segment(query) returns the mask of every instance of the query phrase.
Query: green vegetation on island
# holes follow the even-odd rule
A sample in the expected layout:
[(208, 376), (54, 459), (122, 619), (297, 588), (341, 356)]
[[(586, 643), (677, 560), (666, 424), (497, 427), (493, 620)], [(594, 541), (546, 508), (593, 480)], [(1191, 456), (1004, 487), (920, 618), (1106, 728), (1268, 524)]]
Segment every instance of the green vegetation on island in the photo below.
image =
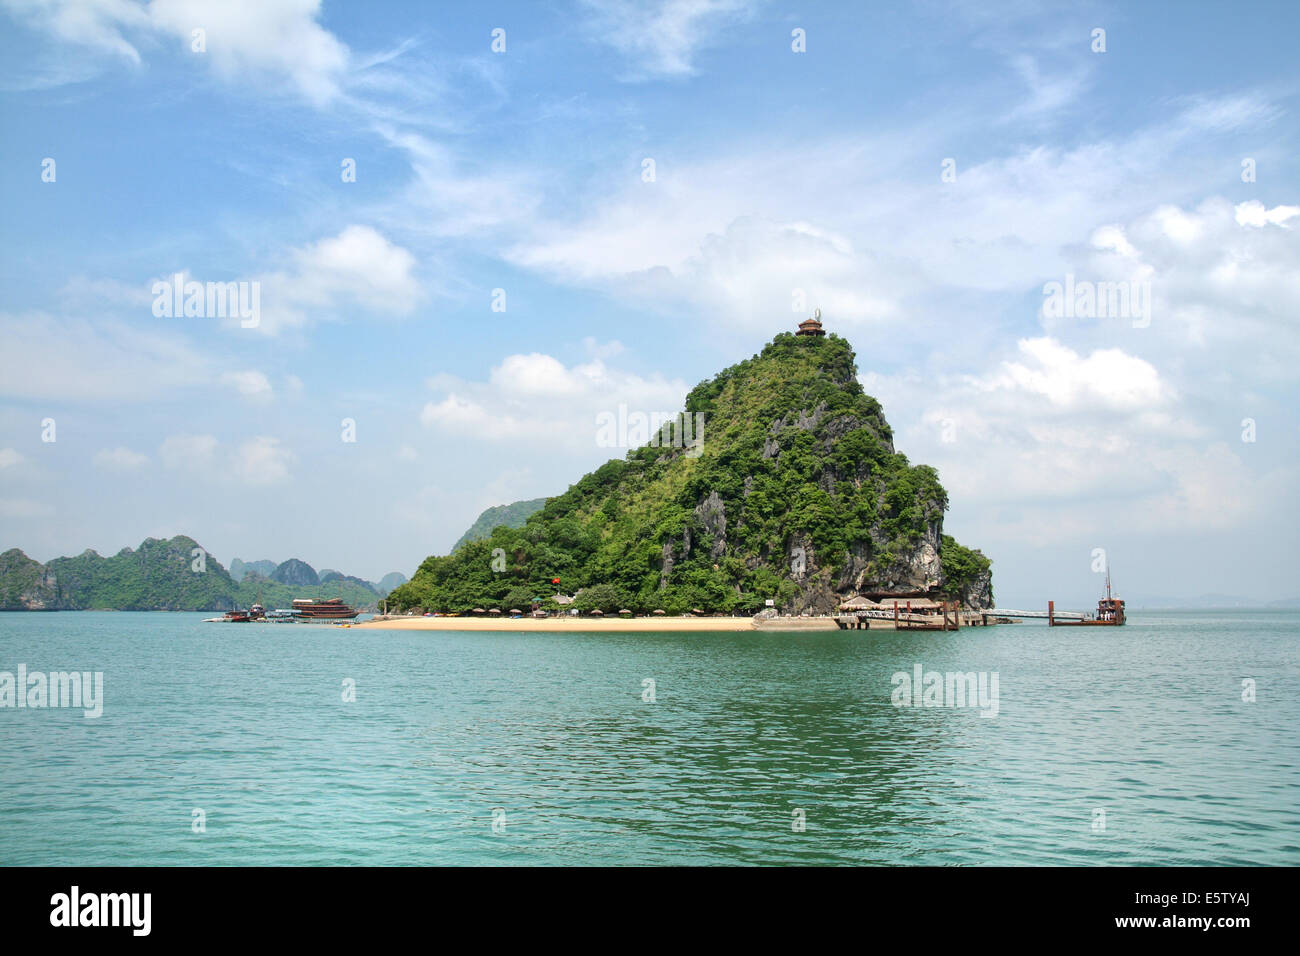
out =
[(700, 443), (672, 439), (680, 417), (651, 442), (603, 465), (545, 503), (518, 528), (500, 524), (484, 539), (463, 538), (450, 555), (428, 557), (409, 581), (388, 595), (391, 608), (463, 613), (476, 607), (525, 608), (536, 598), (553, 610), (552, 595), (577, 595), (577, 609), (683, 612), (695, 608), (710, 612), (755, 613), (770, 599), (785, 613), (831, 611), (845, 596), (870, 590), (940, 592), (961, 598), (968, 607), (992, 606), (990, 561), (941, 534), (947, 496), (933, 467), (912, 464), (893, 448), (893, 436), (879, 403), (861, 390), (852, 349), (842, 338), (780, 334), (758, 354), (697, 386), (686, 398), (685, 413), (704, 426), (683, 432)]
[(546, 504), (547, 498), (537, 498), (489, 508), (482, 512), (471, 526), (452, 547), (453, 552), (468, 542), (487, 539), (497, 527), (520, 528), (530, 516), (541, 509)]

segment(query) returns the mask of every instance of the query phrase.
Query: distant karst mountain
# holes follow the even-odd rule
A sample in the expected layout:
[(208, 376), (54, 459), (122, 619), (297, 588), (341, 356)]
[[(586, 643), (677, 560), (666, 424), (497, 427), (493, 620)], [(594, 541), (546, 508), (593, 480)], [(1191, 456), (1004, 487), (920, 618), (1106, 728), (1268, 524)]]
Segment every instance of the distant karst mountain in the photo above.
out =
[[(0, 553), (0, 610), (24, 610), (221, 611), (260, 602), (268, 607), (288, 607), (294, 598), (340, 598), (363, 610), (374, 610), (381, 593), (375, 584), (335, 572), (325, 581), (305, 562), (295, 558), (281, 563), (232, 561), (232, 567), (240, 566), (238, 579), (191, 537), (179, 535), (168, 540), (148, 538), (136, 549), (126, 548), (107, 558), (90, 549), (75, 557), (61, 557), (42, 565), (16, 548)], [(405, 581), (399, 572), (391, 572), (384, 581)]]
[(546, 504), (547, 498), (537, 498), (489, 508), (482, 512), (473, 524), (452, 547), (453, 553), (466, 543), (486, 539), (497, 527), (518, 528), (522, 527), (528, 517), (541, 509)]
[(699, 385), (687, 396), (684, 413), (622, 459), (610, 461), (542, 505), (518, 529), (499, 523), (485, 540), (471, 538), (488, 511), (449, 556), (427, 558), (409, 581), (388, 595), (397, 608), (465, 612), (477, 607), (526, 607), (530, 598), (585, 590), (581, 601), (604, 610), (758, 612), (770, 598), (782, 612), (831, 611), (849, 594), (908, 591), (957, 596), (970, 608), (992, 607), (991, 560), (942, 533), (948, 498), (933, 467), (912, 464), (893, 447), (893, 434), (878, 402), (862, 391), (851, 346), (811, 320), (796, 334), (780, 334), (762, 352)]
[(387, 595), (394, 589), (407, 581), (406, 576), (399, 572), (390, 572), (383, 577), (376, 587), (378, 593), (382, 596)]
[(250, 562), (245, 562), (238, 558), (234, 558), (231, 562), (229, 572), (232, 578), (237, 582), (241, 582), (247, 573), (254, 573), (264, 578), (269, 578), (278, 566), (277, 562), (269, 560), (261, 560)]
[(322, 583), (316, 571), (307, 563), (295, 558), (291, 558), (280, 564), (269, 577), (273, 581), (294, 586), (315, 586)]
[(320, 573), (318, 577), (320, 585), (331, 584), (335, 582), (345, 582), (374, 591), (379, 594), (377, 587), (370, 582), (354, 576), (345, 575), (340, 572), (331, 570)]

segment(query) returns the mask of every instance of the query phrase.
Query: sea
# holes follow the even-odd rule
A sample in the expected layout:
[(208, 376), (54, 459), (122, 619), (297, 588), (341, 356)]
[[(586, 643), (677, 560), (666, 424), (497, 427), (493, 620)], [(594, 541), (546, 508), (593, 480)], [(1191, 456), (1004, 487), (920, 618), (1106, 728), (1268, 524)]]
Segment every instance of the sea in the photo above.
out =
[(0, 707), (0, 865), (1300, 865), (1300, 611), (1134, 611), (1123, 628), (1047, 628), (1043, 622), (939, 632), (574, 633), (391, 631), (312, 625), (203, 624), (204, 613), (0, 613), (0, 705), (5, 673), (87, 672), (103, 674), (99, 717), (80, 707), (16, 707), (17, 688)]

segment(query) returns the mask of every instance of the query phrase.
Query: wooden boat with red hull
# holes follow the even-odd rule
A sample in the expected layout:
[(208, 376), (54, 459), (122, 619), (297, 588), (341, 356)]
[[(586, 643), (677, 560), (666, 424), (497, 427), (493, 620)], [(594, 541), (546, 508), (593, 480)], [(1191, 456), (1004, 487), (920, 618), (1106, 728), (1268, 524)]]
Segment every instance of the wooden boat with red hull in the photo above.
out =
[(1121, 626), (1125, 624), (1125, 601), (1112, 596), (1109, 571), (1107, 572), (1106, 583), (1106, 596), (1099, 601), (1096, 617), (1077, 620), (1056, 619), (1054, 601), (1048, 601), (1048, 626)]
[(344, 603), (341, 598), (324, 600), (294, 599), (292, 603), (293, 616), (298, 620), (350, 620), (355, 618), (359, 615), (360, 611)]

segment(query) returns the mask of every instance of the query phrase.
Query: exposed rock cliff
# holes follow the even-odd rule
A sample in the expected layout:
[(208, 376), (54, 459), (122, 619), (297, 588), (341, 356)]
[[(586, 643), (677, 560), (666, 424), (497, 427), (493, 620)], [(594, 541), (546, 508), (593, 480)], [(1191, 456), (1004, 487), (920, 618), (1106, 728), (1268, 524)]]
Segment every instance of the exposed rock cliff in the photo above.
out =
[(14, 548), (0, 554), (0, 610), (60, 610), (66, 606), (56, 575), (45, 566), (27, 556), (20, 549)]

